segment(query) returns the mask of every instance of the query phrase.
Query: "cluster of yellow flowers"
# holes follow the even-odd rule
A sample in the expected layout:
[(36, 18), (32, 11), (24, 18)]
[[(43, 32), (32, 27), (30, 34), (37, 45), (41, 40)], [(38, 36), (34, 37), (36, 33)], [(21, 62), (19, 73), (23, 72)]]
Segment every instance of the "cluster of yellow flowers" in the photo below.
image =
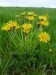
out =
[[(49, 40), (50, 42), (50, 35), (46, 32), (42, 32), (41, 30), (41, 32), (38, 37), (39, 37), (40, 41), (47, 43)], [(49, 24), (47, 15), (45, 16), (39, 16), (39, 18), (41, 21), (36, 24), (43, 26), (48, 26)]]
[(28, 33), (32, 27), (32, 24), (28, 24), (26, 23), (24, 24), (23, 25), (23, 32)]
[(28, 16), (26, 17), (29, 21), (33, 21), (37, 15), (38, 14), (36, 14), (33, 12), (28, 12)]
[(38, 25), (47, 26), (49, 25), (48, 18), (47, 16), (39, 16), (39, 18), (41, 21), (37, 23)]
[[(23, 12), (22, 11), (21, 16), (26, 16), (26, 17), (29, 21), (33, 21), (37, 15), (38, 14), (36, 14), (33, 12), (28, 12), (27, 15), (28, 15), (27, 17), (25, 12)], [(16, 18), (19, 18), (19, 15), (16, 15)]]
[[(10, 21), (7, 23), (6, 24), (3, 28), (2, 26), (2, 30), (7, 30), (5, 31), (11, 30), (11, 28), (15, 27), (16, 30), (20, 29), (20, 27), (17, 22), (15, 22), (11, 20), (12, 21)], [(23, 32), (28, 33), (32, 27), (32, 24), (24, 23), (26, 24), (23, 24), (22, 28), (23, 26)]]
[[(11, 20), (12, 21), (10, 21), (7, 23), (6, 24), (3, 28), (2, 26), (2, 30), (6, 30), (6, 31), (10, 30), (12, 30), (10, 29), (15, 27), (16, 30), (20, 29), (20, 27), (17, 22), (15, 22)], [(47, 43), (49, 40), (50, 42), (50, 35), (46, 32), (41, 31), (38, 36), (40, 40), (41, 41)], [(28, 12), (27, 15), (29, 16), (25, 16), (27, 14), (24, 12), (23, 13), (22, 11), (21, 16), (24, 16), (30, 21), (31, 21), (35, 22), (32, 20), (34, 20), (37, 15), (38, 14), (36, 14), (33, 12)], [(48, 26), (49, 22), (48, 21), (48, 17), (46, 16), (39, 16), (39, 19), (42, 21), (38, 22), (38, 25), (44, 26)], [(22, 31), (27, 34), (33, 26), (31, 23), (24, 23), (21, 28), (23, 28), (23, 30)], [(16, 19), (17, 18), (21, 15), (16, 15)]]
[(17, 31), (20, 27), (17, 22), (15, 22), (11, 20), (7, 23), (6, 24), (3, 28), (2, 26), (2, 30), (7, 30), (5, 31), (11, 30), (11, 28), (15, 27)]

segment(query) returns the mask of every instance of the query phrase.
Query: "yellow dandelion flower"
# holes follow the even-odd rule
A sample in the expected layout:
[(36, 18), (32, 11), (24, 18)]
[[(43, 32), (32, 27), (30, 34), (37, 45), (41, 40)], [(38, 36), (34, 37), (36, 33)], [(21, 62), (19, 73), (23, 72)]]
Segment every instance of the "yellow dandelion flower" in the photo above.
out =
[(21, 15), (23, 16), (27, 13), (24, 12), (22, 12)]
[(39, 19), (42, 20), (47, 21), (48, 20), (47, 16), (39, 16)]
[(47, 21), (42, 21), (37, 23), (38, 25), (47, 26), (49, 25), (49, 22)]
[(5, 23), (11, 27), (14, 27), (18, 25), (18, 23), (11, 20), (12, 21), (10, 21), (7, 23)]
[(33, 12), (28, 12), (28, 15), (31, 16), (35, 13)]
[(8, 25), (12, 27), (17, 25), (17, 22), (15, 22), (11, 20), (7, 23), (5, 24)]
[(27, 18), (29, 21), (33, 21), (34, 20), (34, 16), (30, 16)]
[(32, 28), (32, 24), (29, 24), (25, 23), (25, 25), (24, 23), (22, 27), (26, 30), (27, 30)]
[(17, 22), (12, 22), (10, 23), (11, 27), (13, 27), (17, 25)]
[(2, 30), (9, 31), (11, 29), (10, 26), (6, 25), (7, 26), (2, 27)]
[(41, 32), (38, 37), (40, 38), (40, 41), (47, 43), (49, 40), (50, 42), (50, 35), (49, 34), (45, 32)]

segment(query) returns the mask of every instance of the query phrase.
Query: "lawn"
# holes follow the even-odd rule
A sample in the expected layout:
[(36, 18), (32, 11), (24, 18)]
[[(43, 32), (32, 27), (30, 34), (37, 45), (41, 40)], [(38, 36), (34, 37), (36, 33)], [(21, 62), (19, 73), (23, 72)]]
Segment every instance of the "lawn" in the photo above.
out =
[[(56, 75), (56, 9), (54, 8), (31, 8), (15, 7), (0, 7), (0, 73), (1, 73), (0, 75)], [(43, 16), (41, 17), (42, 19), (41, 19), (38, 17), (42, 15), (45, 15), (44, 16), (44, 18), (42, 18)], [(44, 21), (44, 24), (40, 23), (40, 22)], [(31, 17), (29, 20), (29, 14), (31, 14), (30, 17)], [(32, 15), (34, 11), (34, 18)], [(44, 38), (43, 36), (43, 39), (41, 35), (45, 36)]]

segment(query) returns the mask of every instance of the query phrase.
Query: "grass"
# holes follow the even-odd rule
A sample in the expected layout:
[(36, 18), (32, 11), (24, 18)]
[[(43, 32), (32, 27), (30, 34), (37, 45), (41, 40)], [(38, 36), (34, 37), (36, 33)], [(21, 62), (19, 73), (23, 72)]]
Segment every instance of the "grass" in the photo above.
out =
[[(11, 75), (9, 74), (14, 75), (19, 75), (17, 74), (22, 75), (32, 75), (30, 74), (35, 75), (48, 75), (44, 72), (48, 70), (50, 70), (52, 70), (51, 72), (53, 73), (51, 74), (50, 73), (50, 71), (49, 72), (48, 74), (51, 75), (55, 75), (56, 75), (56, 53), (55, 55), (56, 51), (56, 10), (55, 8), (51, 9), (53, 8), (31, 8), (15, 7), (0, 7), (0, 61), (1, 59), (0, 64), (0, 71), (1, 75)], [(8, 34), (6, 31), (1, 31), (1, 27), (7, 22), (10, 20), (14, 20), (15, 22), (16, 18), (15, 20), (15, 16), (21, 13), (22, 12), (30, 12), (28, 11), (32, 11), (38, 14), (39, 15), (44, 15), (48, 14), (49, 22), (50, 23), (49, 26), (44, 28), (43, 30), (49, 33), (51, 37), (50, 46), (45, 44), (46, 45), (40, 45), (41, 43), (38, 44), (36, 48), (34, 45), (37, 41), (38, 41), (35, 36), (36, 35), (31, 36), (33, 33), (32, 32), (28, 34), (30, 35), (26, 37), (25, 38), (23, 34), (23, 40), (21, 37), (20, 38), (21, 34), (20, 33), (20, 37), (19, 35), (18, 33), (18, 35), (15, 33), (16, 34), (12, 33), (11, 35), (10, 31)], [(45, 55), (45, 49), (46, 51), (49, 47), (50, 49), (51, 47), (52, 51), (53, 52), (49, 53), (48, 52), (47, 50), (47, 55)], [(32, 38), (35, 39), (33, 46), (31, 46), (32, 43)], [(25, 50), (27, 49), (29, 53), (30, 54), (25, 54)], [(29, 43), (30, 41), (30, 45), (31, 47), (29, 49)], [(41, 51), (39, 53), (39, 50), (44, 50), (43, 52)], [(16, 41), (16, 45), (15, 46), (15, 41)], [(18, 45), (18, 41), (20, 41), (19, 43)], [(20, 31), (18, 32), (22, 33)], [(31, 39), (28, 38), (31, 37)], [(18, 51), (18, 52), (16, 51), (17, 49)], [(37, 68), (34, 67), (37, 66)], [(34, 52), (31, 51), (33, 50)], [(15, 37), (17, 36), (19, 37)], [(16, 38), (16, 40), (14, 39)], [(25, 47), (24, 45), (25, 43)], [(34, 51), (33, 49), (34, 47)], [(21, 53), (20, 51), (21, 49)], [(33, 70), (33, 74), (32, 72)], [(34, 33), (34, 30), (33, 31)], [(27, 40), (29, 41), (26, 41)], [(17, 48), (18, 47), (20, 48)], [(35, 60), (36, 59), (38, 60)]]

